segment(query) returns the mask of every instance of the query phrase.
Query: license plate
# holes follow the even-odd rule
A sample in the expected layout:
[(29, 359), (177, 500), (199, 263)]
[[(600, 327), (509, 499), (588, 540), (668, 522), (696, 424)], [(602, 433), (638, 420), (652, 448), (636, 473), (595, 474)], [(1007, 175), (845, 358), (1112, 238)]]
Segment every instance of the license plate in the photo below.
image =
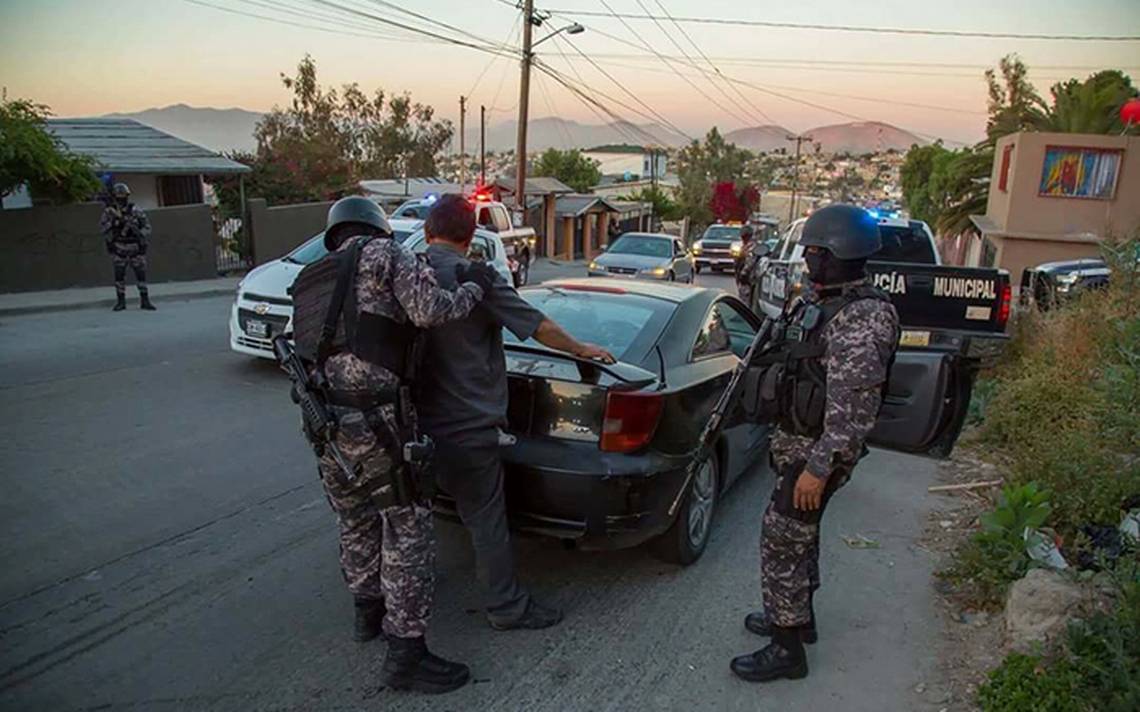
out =
[(251, 336), (261, 338), (268, 338), (269, 334), (269, 324), (265, 322), (253, 320), (247, 320), (245, 331)]
[(930, 341), (930, 331), (906, 331), (904, 330), (901, 335), (899, 345), (906, 346), (924, 347), (929, 345)]

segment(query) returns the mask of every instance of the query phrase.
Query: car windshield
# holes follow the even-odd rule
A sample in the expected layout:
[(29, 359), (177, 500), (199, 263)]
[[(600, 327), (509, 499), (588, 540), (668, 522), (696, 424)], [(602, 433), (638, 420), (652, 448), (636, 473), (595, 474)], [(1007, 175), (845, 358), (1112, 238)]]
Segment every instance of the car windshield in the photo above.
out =
[[(614, 354), (620, 360), (640, 361), (656, 341), (673, 310), (674, 305), (664, 300), (631, 294), (587, 291), (554, 286), (521, 290), (521, 296), (578, 340), (597, 344)], [(509, 343), (520, 343), (509, 330), (503, 329), (504, 340)]]
[(625, 254), (663, 258), (672, 256), (671, 239), (639, 235), (622, 235), (607, 251), (611, 254)]
[[(307, 241), (283, 258), (287, 262), (304, 265), (310, 264), (319, 260), (327, 254), (323, 239), (323, 232)], [(402, 245), (412, 232), (403, 230), (394, 230), (394, 238)]]
[(714, 225), (707, 228), (702, 238), (704, 240), (718, 240), (733, 241), (739, 239), (741, 228), (737, 226)]
[(432, 205), (419, 202), (409, 202), (402, 205), (393, 213), (393, 217), (423, 220), (426, 220), (431, 209)]
[(880, 251), (874, 255), (873, 259), (879, 261), (918, 263), (923, 264), (933, 264), (937, 262), (931, 241), (920, 225), (914, 225), (906, 227), (885, 225), (880, 225), (880, 231), (883, 245)]

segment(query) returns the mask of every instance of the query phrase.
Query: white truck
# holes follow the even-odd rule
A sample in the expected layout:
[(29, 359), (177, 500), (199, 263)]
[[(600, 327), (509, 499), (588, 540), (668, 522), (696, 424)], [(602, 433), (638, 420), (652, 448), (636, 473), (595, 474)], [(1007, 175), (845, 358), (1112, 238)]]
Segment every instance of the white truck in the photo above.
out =
[[(487, 194), (476, 192), (470, 199), (475, 208), (477, 227), (497, 234), (504, 246), (508, 265), (516, 287), (525, 286), (529, 280), (529, 269), (535, 256), (536, 234), (533, 228), (526, 226), (517, 227), (512, 223), (510, 211), (503, 203), (492, 201)], [(439, 196), (429, 195), (420, 199), (407, 201), (399, 206), (392, 214), (393, 218), (407, 218), (425, 220)]]

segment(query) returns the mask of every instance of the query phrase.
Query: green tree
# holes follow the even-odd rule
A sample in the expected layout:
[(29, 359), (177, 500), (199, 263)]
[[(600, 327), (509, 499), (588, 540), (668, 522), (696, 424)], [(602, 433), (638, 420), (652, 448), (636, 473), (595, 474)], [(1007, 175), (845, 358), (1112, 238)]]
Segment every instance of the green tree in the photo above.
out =
[(708, 133), (703, 143), (694, 141), (678, 153), (678, 176), (680, 184), (678, 192), (678, 203), (683, 215), (687, 215), (697, 229), (711, 222), (713, 217), (709, 204), (713, 193), (713, 186), (720, 183), (732, 183), (745, 184), (751, 180), (747, 169), (752, 159), (752, 153), (725, 141), (715, 126)]
[(100, 184), (94, 173), (95, 163), (90, 157), (73, 154), (53, 135), (48, 131), (46, 121), (51, 114), (47, 106), (24, 100), (0, 101), (0, 196), (9, 195), (22, 185), (27, 185), (34, 199), (61, 203), (88, 200), (98, 192)]
[(1119, 113), (1121, 106), (1128, 100), (1137, 96), (1137, 91), (1129, 77), (1117, 70), (1107, 70), (1091, 75), (1082, 82), (1074, 78), (1051, 86), (1052, 104), (1048, 111), (1045, 126), (1046, 130), (1062, 132), (1108, 134), (1121, 134), (1125, 128)]
[(934, 225), (944, 205), (942, 201), (931, 193), (931, 179), (939, 159), (951, 153), (939, 141), (925, 146), (915, 145), (910, 148), (900, 170), (900, 179), (904, 200), (911, 215), (915, 218)]
[[(356, 84), (347, 84), (339, 90), (319, 86), (316, 63), (307, 55), (299, 62), (295, 76), (281, 75), (282, 84), (294, 94), (291, 103), (286, 108), (276, 107), (259, 122), (255, 130), (256, 153), (230, 155), (253, 168), (246, 180), (247, 195), (265, 198), (271, 204), (330, 200), (354, 191), (358, 180), (400, 177), (405, 174), (431, 176), (436, 172), (436, 157), (453, 135), (450, 121), (435, 121), (433, 108), (413, 102), (408, 95), (389, 97), (379, 89), (369, 96)], [(231, 202), (237, 182), (232, 178), (213, 181), (225, 203)]]
[(600, 182), (601, 174), (597, 162), (585, 156), (577, 149), (562, 151), (554, 148), (550, 148), (543, 152), (533, 168), (532, 175), (553, 177), (580, 192), (585, 192)]
[(640, 202), (648, 202), (653, 204), (653, 213), (656, 218), (668, 221), (677, 220), (683, 218), (683, 213), (679, 205), (665, 192), (659, 188), (648, 187), (619, 199)]
[(1004, 56), (999, 62), (1000, 81), (994, 69), (986, 70), (985, 75), (988, 88), (988, 118), (986, 127), (987, 139), (985, 143), (991, 147), (999, 137), (1020, 131), (1040, 130), (1046, 123), (1047, 106), (1028, 79), (1028, 69), (1016, 54)]

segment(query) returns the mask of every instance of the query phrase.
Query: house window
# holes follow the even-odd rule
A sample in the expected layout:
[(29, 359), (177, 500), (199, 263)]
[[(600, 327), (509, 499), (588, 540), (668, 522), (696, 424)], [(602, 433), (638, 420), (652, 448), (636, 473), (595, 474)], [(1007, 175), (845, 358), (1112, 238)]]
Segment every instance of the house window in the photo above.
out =
[(1039, 186), (1039, 195), (1046, 197), (1075, 198), (1110, 200), (1114, 198), (1122, 154), (1121, 150), (1065, 146), (1047, 146)]
[(159, 193), (159, 202), (161, 206), (172, 206), (202, 203), (203, 199), (202, 181), (200, 177), (196, 175), (188, 176), (160, 176), (158, 181)]
[(1013, 144), (1004, 147), (1002, 157), (999, 180), (999, 189), (1003, 192), (1007, 192), (1008, 181), (1008, 177), (1011, 161), (1011, 155), (1013, 151)]

